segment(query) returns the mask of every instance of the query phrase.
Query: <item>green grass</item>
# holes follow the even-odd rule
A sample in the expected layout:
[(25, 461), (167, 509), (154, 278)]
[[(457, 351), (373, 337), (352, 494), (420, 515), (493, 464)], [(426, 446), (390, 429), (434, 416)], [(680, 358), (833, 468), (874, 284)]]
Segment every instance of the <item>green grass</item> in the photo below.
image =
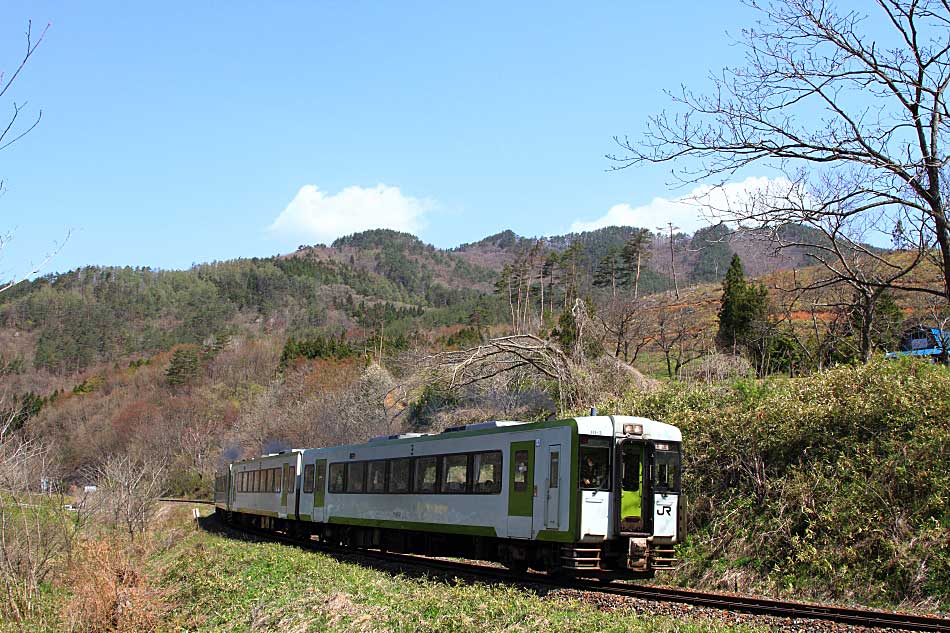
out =
[(198, 531), (179, 542), (157, 560), (160, 583), (174, 590), (171, 600), (179, 605), (168, 628), (195, 631), (473, 631), (674, 631), (691, 632), (738, 630), (699, 621), (688, 622), (621, 611), (605, 612), (577, 600), (540, 596), (528, 590), (505, 585), (493, 585), (402, 575), (337, 560), (329, 556), (275, 543), (248, 543)]
[(693, 587), (732, 589), (785, 596), (931, 611), (950, 608), (950, 369), (911, 359), (888, 361), (879, 358), (867, 365), (844, 366), (796, 379), (778, 377), (709, 385), (667, 382), (658, 389), (599, 404), (599, 409), (645, 416), (680, 426), (684, 439), (684, 491), (688, 504), (688, 540), (677, 550), (683, 562), (672, 579)]

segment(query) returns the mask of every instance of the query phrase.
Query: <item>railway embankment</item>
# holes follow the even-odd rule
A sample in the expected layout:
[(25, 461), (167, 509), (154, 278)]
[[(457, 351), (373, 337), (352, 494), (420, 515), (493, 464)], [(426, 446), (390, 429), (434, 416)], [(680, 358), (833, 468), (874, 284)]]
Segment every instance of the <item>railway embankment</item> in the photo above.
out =
[(621, 400), (601, 403), (601, 411), (616, 410), (666, 421), (683, 429), (685, 470), (684, 485), (688, 506), (688, 539), (678, 552), (684, 563), (673, 577), (677, 583), (689, 586), (788, 597), (903, 608), (926, 612), (950, 609), (950, 368), (920, 362), (879, 360), (864, 366), (845, 366), (799, 378), (778, 378), (709, 385), (670, 383), (649, 392), (634, 393)]
[(364, 559), (357, 553), (340, 557), (280, 543), (249, 538), (210, 519), (201, 528), (184, 531), (170, 547), (149, 561), (154, 584), (173, 608), (167, 609), (160, 629), (199, 631), (438, 631), (637, 631), (663, 632), (752, 631), (765, 629), (741, 623), (741, 617), (727, 614), (646, 613), (632, 605), (615, 605), (606, 609), (582, 596), (552, 595), (513, 584), (484, 582), (427, 571), (420, 567), (378, 564)]

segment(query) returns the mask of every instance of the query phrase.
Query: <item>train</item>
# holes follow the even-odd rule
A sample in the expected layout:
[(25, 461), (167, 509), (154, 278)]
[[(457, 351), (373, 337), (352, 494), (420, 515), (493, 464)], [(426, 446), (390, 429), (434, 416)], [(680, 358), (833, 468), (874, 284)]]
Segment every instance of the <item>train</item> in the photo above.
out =
[(224, 520), (238, 526), (275, 531), (347, 547), (495, 561), (517, 571), (533, 570), (587, 577), (648, 577), (676, 566), (675, 545), (683, 540), (685, 505), (681, 494), (682, 436), (678, 427), (644, 417), (592, 414), (588, 416), (539, 422), (495, 421), (456, 426), (437, 433), (407, 433), (376, 437), (363, 444), (283, 451), (227, 464), (215, 477), (214, 505)]

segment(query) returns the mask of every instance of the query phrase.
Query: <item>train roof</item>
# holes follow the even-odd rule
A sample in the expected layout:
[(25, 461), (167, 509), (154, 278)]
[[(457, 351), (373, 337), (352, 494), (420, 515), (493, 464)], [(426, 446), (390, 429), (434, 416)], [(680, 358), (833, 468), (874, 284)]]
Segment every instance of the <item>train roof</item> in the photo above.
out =
[(321, 450), (329, 448), (354, 448), (367, 446), (391, 445), (452, 439), (460, 437), (474, 437), (502, 433), (520, 432), (562, 427), (575, 427), (580, 435), (624, 436), (624, 424), (641, 425), (642, 434), (636, 436), (648, 440), (656, 440), (674, 442), (682, 442), (681, 431), (675, 426), (643, 417), (597, 415), (536, 422), (522, 422), (509, 420), (484, 422), (447, 428), (439, 433), (411, 433), (387, 435), (374, 437), (366, 443), (329, 447), (315, 448), (306, 450)]
[(232, 462), (233, 465), (237, 465), (254, 462), (260, 462), (277, 458), (282, 458), (294, 454), (304, 453), (306, 449), (296, 448), (294, 449), (290, 449), (274, 453), (270, 453), (259, 456), (242, 459)]

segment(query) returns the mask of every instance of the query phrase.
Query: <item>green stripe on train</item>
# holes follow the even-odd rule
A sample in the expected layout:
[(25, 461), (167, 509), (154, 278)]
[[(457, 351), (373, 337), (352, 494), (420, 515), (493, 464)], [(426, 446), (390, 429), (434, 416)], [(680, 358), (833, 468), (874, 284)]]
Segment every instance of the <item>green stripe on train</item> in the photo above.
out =
[(333, 524), (350, 525), (364, 527), (374, 527), (432, 532), (436, 532), (474, 536), (496, 537), (497, 533), (493, 527), (444, 524), (434, 523), (373, 519), (334, 516), (329, 518), (328, 523)]

